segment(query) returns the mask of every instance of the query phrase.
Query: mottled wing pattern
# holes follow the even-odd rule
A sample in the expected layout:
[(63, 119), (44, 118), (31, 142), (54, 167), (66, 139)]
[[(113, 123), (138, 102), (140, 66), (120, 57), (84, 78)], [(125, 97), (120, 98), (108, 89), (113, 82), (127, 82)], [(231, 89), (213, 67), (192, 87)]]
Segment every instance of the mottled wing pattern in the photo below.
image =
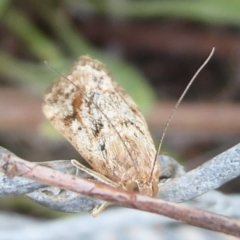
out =
[[(43, 110), (46, 116), (53, 124), (71, 143), (95, 171), (104, 175), (113, 181), (119, 182), (119, 186), (126, 188), (127, 182), (138, 180), (144, 185), (145, 181), (150, 181), (150, 175), (156, 152), (155, 148), (146, 123), (133, 100), (113, 81), (105, 67), (102, 63), (87, 56), (80, 58), (66, 78), (62, 77), (53, 83), (47, 92), (44, 99)], [(157, 161), (153, 174), (153, 178), (158, 178), (159, 174), (159, 166)]]

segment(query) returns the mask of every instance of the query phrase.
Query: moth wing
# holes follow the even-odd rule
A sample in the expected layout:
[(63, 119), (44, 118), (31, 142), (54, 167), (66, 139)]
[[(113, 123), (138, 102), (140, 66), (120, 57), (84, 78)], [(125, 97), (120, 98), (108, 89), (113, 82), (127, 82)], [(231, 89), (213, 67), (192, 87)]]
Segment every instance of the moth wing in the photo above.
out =
[[(62, 77), (51, 85), (44, 97), (43, 111), (47, 118), (52, 122), (56, 129), (64, 135), (91, 166), (95, 170), (115, 181), (121, 181), (123, 175), (128, 177), (134, 173), (140, 176), (142, 172), (148, 174), (151, 170), (147, 169), (152, 167), (156, 151), (146, 123), (133, 100), (114, 82), (103, 64), (86, 56), (79, 59), (66, 79)], [(142, 171), (138, 166), (145, 166)]]

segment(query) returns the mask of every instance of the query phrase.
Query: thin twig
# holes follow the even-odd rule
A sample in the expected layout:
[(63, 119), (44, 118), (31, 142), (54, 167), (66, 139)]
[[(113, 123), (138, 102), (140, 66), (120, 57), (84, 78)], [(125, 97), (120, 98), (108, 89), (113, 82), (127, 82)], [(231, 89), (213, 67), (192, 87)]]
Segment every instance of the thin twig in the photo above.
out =
[(116, 189), (99, 183), (89, 181), (48, 168), (23, 160), (9, 153), (0, 153), (0, 170), (10, 177), (19, 176), (25, 177), (45, 184), (58, 187), (64, 189), (87, 195), (88, 196), (112, 202), (116, 204), (149, 212), (151, 212), (166, 216), (174, 219), (182, 221), (191, 225), (240, 237), (240, 221), (235, 220), (209, 212), (183, 206), (178, 204), (156, 199), (126, 191), (120, 189)]

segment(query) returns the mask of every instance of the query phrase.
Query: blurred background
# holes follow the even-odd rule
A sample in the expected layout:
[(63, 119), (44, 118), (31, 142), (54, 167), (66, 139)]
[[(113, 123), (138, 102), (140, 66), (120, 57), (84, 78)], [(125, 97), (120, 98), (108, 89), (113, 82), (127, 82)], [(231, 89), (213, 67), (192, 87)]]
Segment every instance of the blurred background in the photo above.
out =
[[(165, 138), (163, 152), (175, 157), (189, 170), (196, 167), (240, 141), (240, 30), (240, 0), (167, 1), (105, 0), (100, 1), (74, 0), (69, 1), (47, 0), (38, 1), (22, 0), (15, 1), (0, 0), (0, 144), (22, 158), (31, 161), (44, 161), (56, 159), (80, 159), (79, 155), (68, 142), (47, 123), (41, 111), (42, 98), (45, 90), (59, 75), (44, 64), (44, 59), (62, 74), (66, 74), (79, 56), (87, 54), (105, 63), (115, 80), (119, 82), (135, 100), (146, 117), (152, 135), (157, 146), (168, 118), (182, 92), (194, 74), (208, 56), (213, 46), (217, 49), (208, 64), (199, 75), (187, 94), (174, 117)], [(45, 210), (38, 205), (30, 209), (30, 201), (24, 198), (1, 199), (0, 209), (24, 213), (42, 217)], [(222, 187), (222, 192), (240, 192), (239, 179)]]

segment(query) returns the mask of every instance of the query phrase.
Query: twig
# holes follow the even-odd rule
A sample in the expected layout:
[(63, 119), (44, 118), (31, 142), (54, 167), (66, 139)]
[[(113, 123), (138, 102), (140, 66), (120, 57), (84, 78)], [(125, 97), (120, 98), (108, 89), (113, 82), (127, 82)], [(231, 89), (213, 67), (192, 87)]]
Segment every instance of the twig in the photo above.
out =
[(111, 202), (128, 207), (159, 214), (173, 218), (177, 220), (180, 220), (191, 225), (198, 226), (207, 229), (233, 235), (234, 236), (240, 236), (240, 221), (235, 220), (205, 211), (200, 210), (187, 207), (177, 204), (136, 194), (132, 192), (127, 192), (120, 189), (115, 189), (105, 185), (96, 182), (92, 182), (48, 168), (21, 159), (11, 154), (2, 152), (0, 155), (0, 170), (10, 177), (20, 176), (49, 185), (83, 194), (92, 197)]

